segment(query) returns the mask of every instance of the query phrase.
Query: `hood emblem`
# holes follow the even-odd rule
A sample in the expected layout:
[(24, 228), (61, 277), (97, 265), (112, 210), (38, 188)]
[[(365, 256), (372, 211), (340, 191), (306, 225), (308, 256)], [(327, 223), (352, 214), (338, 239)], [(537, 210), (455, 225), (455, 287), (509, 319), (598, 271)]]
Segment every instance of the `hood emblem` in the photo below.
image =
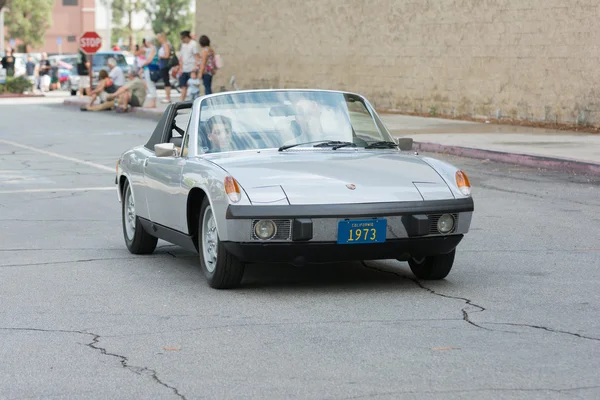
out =
[(356, 186), (357, 185), (351, 184), (346, 184), (346, 187), (351, 190), (355, 190)]

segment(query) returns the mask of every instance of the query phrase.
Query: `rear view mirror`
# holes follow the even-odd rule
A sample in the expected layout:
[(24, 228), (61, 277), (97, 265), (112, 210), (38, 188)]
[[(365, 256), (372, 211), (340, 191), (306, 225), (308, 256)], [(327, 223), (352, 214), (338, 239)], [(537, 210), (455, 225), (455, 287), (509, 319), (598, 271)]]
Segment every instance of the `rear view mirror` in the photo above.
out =
[(400, 150), (405, 151), (411, 151), (413, 147), (413, 139), (411, 138), (395, 138)]
[(155, 154), (158, 157), (168, 157), (175, 156), (175, 147), (174, 143), (161, 143), (159, 144), (155, 144), (154, 148)]

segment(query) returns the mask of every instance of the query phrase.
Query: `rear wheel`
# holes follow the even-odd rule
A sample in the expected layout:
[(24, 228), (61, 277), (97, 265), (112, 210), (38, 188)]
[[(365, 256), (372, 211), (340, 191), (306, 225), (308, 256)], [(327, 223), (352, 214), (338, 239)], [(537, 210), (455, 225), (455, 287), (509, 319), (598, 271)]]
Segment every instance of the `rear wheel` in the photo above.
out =
[(124, 185), (122, 207), (122, 218), (123, 232), (126, 245), (129, 251), (134, 254), (150, 254), (155, 250), (158, 239), (146, 232), (142, 225), (139, 222), (139, 218), (136, 213), (134, 197), (129, 183), (127, 180)]
[(448, 275), (452, 268), (455, 256), (456, 250), (455, 248), (451, 253), (425, 257), (422, 259), (412, 259), (408, 261), (411, 270), (417, 278), (425, 280), (438, 280), (443, 279)]
[(198, 239), (198, 243), (200, 262), (202, 270), (210, 286), (216, 289), (225, 289), (237, 287), (241, 282), (244, 271), (244, 264), (227, 251), (219, 239), (215, 217), (211, 206), (207, 198), (204, 198), (201, 208), (199, 220)]

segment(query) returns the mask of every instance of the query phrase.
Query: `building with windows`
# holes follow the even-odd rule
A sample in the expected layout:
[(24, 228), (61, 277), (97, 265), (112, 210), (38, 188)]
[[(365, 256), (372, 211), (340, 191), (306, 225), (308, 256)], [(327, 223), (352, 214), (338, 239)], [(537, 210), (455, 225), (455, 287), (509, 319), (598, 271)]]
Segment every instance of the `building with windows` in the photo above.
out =
[(52, 26), (47, 30), (44, 44), (38, 48), (31, 49), (31, 51), (36, 52), (44, 51), (48, 53), (74, 53), (78, 51), (78, 36), (87, 31), (94, 31), (96, 28), (96, 0), (55, 0), (54, 8), (52, 14)]

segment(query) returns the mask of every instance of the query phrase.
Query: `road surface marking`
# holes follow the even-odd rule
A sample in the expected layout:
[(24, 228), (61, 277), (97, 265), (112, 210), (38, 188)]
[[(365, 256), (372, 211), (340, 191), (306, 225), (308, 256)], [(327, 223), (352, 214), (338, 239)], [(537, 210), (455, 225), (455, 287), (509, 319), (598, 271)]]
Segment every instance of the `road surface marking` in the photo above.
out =
[(11, 190), (3, 190), (5, 191), (0, 190), (0, 194), (5, 194), (28, 193), (51, 192), (70, 192), (93, 191), (101, 191), (116, 190), (116, 185), (109, 187), (98, 187), (76, 188), (47, 188), (33, 189)]
[(0, 139), (0, 143), (4, 143), (16, 147), (18, 147), (36, 152), (47, 155), (64, 160), (73, 161), (77, 163), (83, 164), (99, 169), (112, 172), (116, 172), (115, 168), (111, 168), (103, 165), (79, 159), (62, 155), (57, 153), (51, 152), (33, 147), (21, 144), (8, 140)]

